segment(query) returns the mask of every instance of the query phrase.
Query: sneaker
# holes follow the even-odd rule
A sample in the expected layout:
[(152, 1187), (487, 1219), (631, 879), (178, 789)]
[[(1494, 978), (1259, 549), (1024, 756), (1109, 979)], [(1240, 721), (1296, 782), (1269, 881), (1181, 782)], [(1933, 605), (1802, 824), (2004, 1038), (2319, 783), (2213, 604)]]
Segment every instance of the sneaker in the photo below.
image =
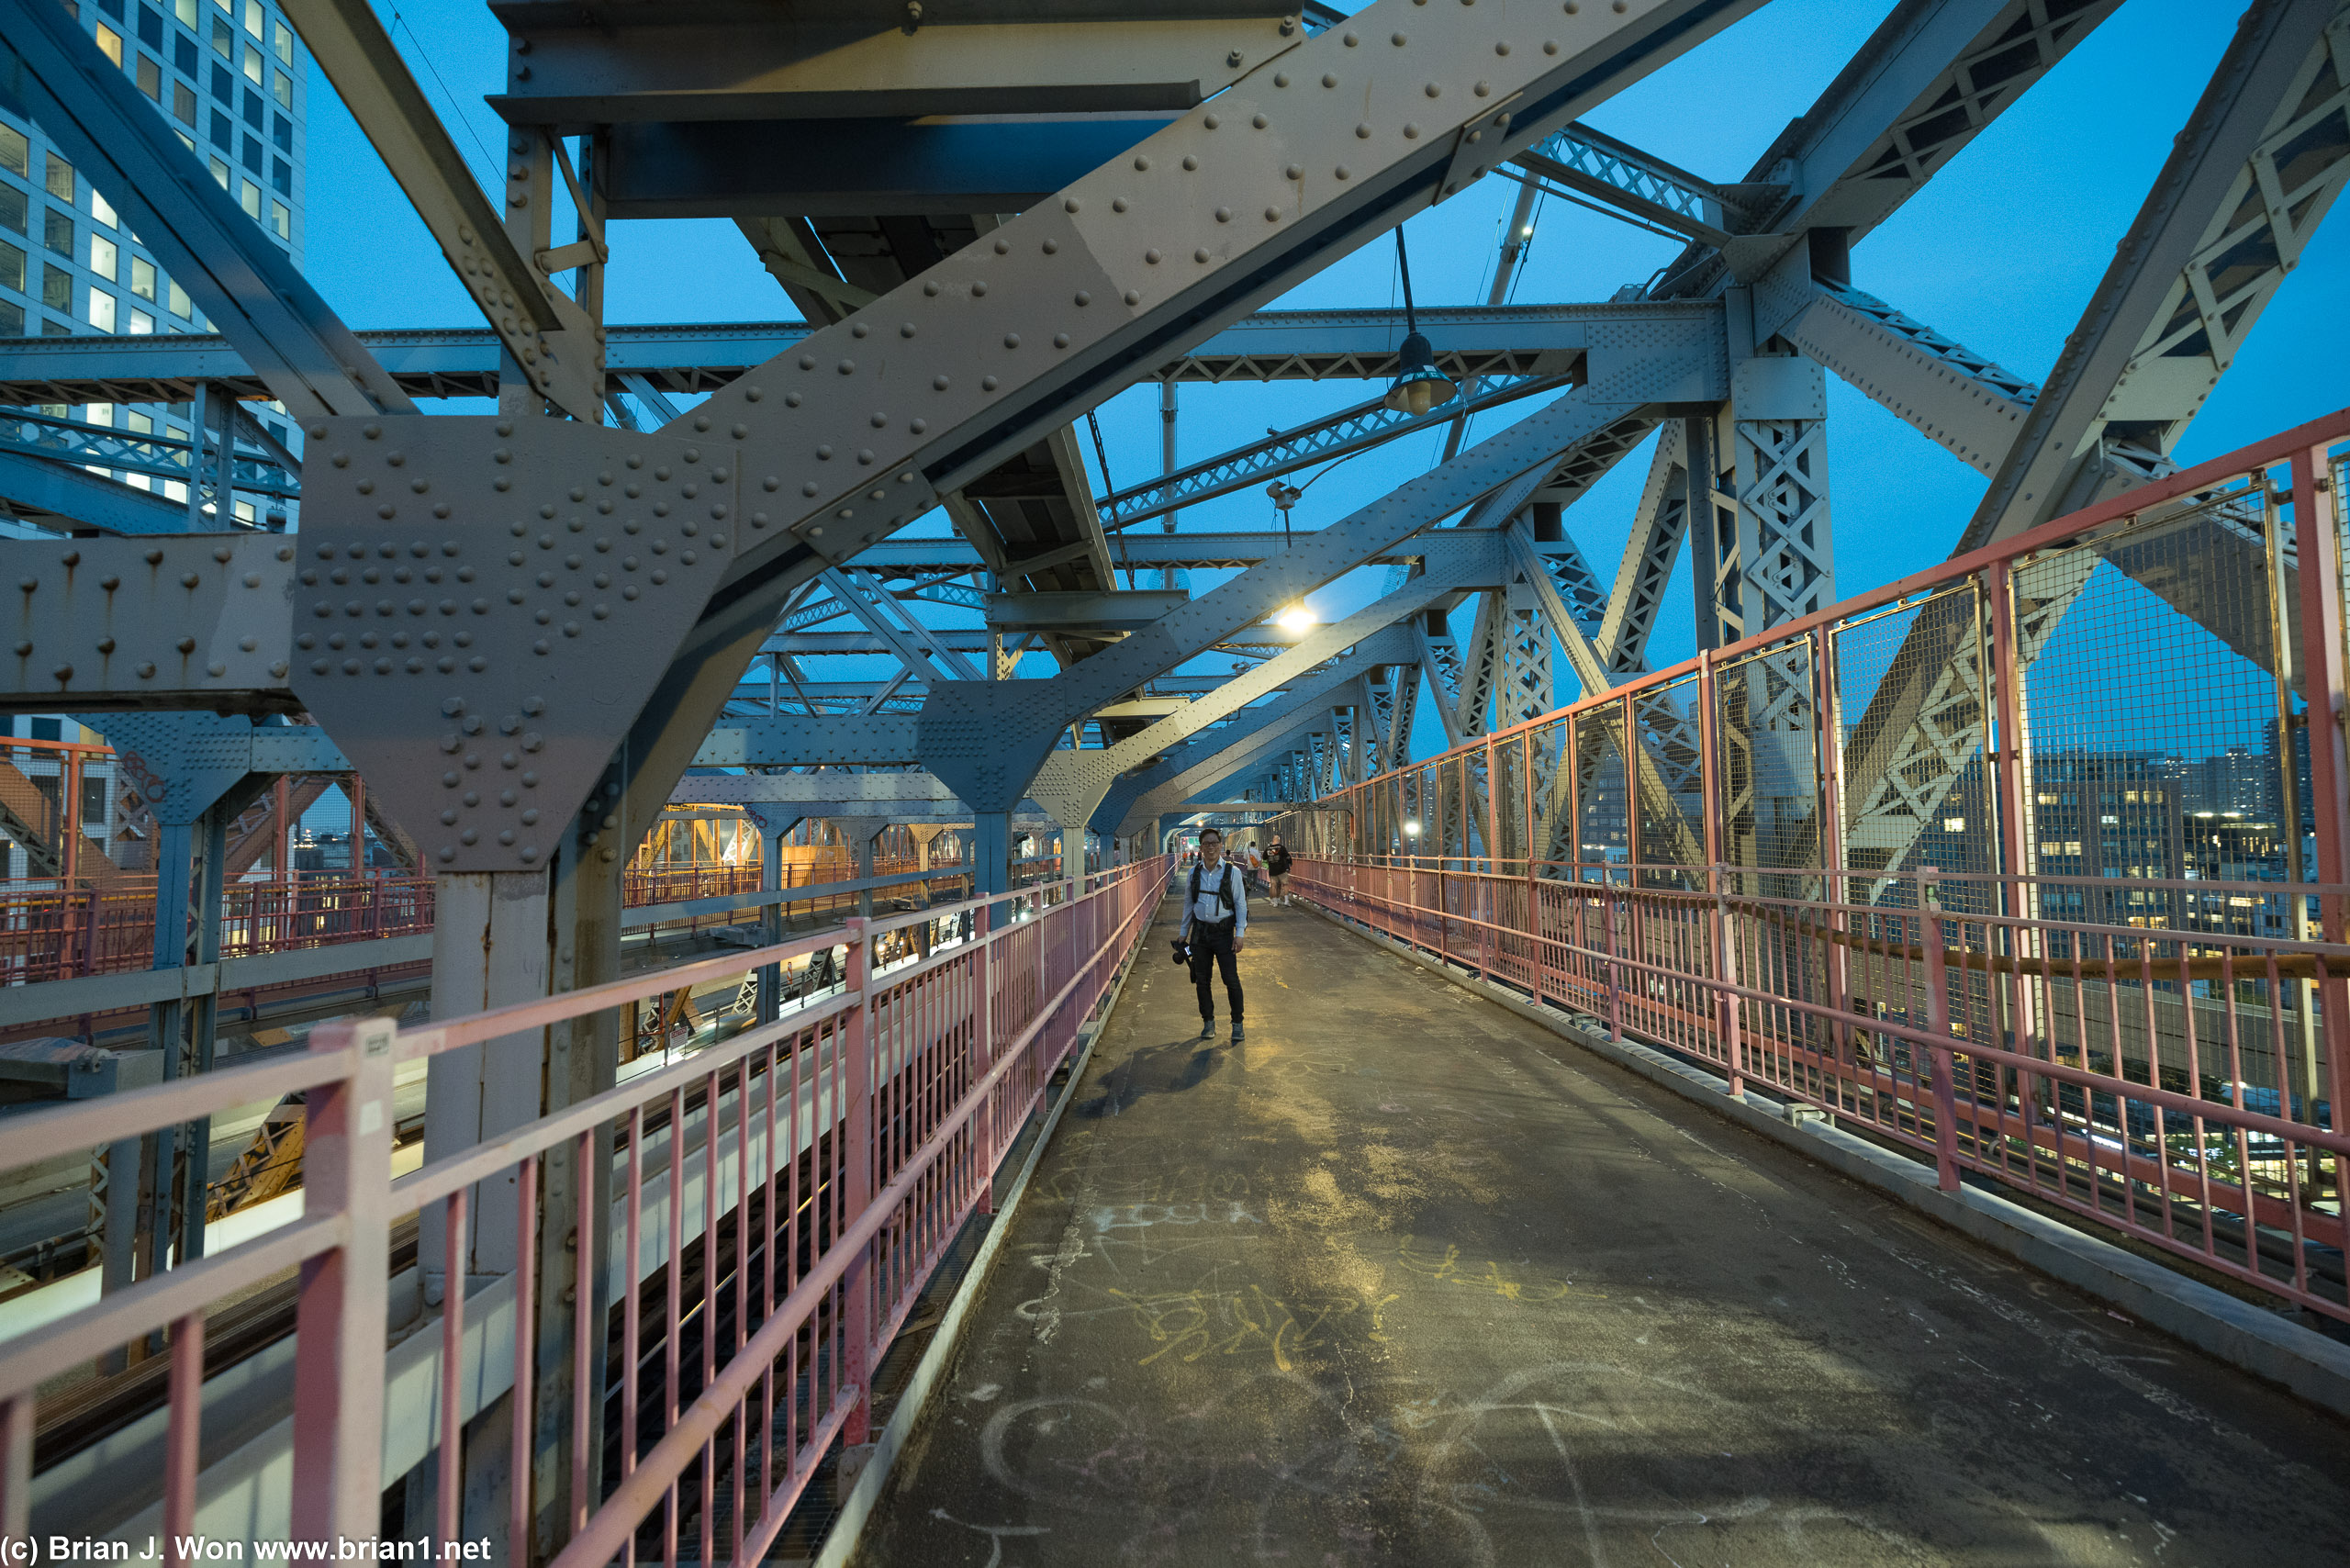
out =
[(1245, 1029), (1240, 1024), (1236, 1024), (1231, 1033), (1230, 1043), (1237, 1046), (1245, 1043)]
[(1203, 1041), (1212, 1040), (1214, 1036), (1215, 1027), (1213, 1019), (1203, 1020), (1201, 1031), (1198, 1038)]

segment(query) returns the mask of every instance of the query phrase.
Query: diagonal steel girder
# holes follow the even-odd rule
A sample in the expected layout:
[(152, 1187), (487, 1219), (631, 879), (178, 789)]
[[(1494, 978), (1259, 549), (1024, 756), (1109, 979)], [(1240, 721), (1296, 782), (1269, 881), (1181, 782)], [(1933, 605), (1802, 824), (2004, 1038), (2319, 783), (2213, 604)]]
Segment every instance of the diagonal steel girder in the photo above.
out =
[[(302, 559), (263, 562), (253, 603), (287, 591), (315, 646), (287, 650), (289, 695), (330, 725), (439, 869), (520, 871), (545, 865), (576, 819), (582, 844), (613, 851), (666, 795), (794, 589), (1111, 392), (1147, 375), (1249, 309), (1753, 9), (1760, 0), (1672, 0), (1497, 22), (1525, 43), (1500, 56), (1485, 28), (1428, 28), (1408, 0), (1377, 0), (1355, 26), (1410, 37), (1374, 69), (1335, 31), (1305, 40), (1120, 157), (841, 322), (814, 332), (652, 435), (543, 420), (310, 420)], [(498, 767), (508, 748), (536, 783), (496, 792), (445, 783), (470, 755)], [(331, 648), (327, 637), (413, 626), (445, 637), (439, 648)], [(360, 583), (374, 571), (472, 576), (464, 587)], [(621, 583), (622, 532), (601, 516), (637, 522), (638, 572)], [(79, 644), (68, 593), (59, 591), (57, 654)], [(513, 746), (465, 741), (475, 722), (516, 728)], [(471, 643), (447, 647), (437, 591)], [(454, 734), (459, 767), (431, 761)], [(60, 588), (50, 561), (24, 564)], [(44, 647), (34, 664), (66, 667)]]
[(1241, 711), (1225, 725), (1194, 735), (1159, 758), (1120, 779), (1092, 818), (1095, 830), (1131, 832), (1137, 817), (1156, 816), (1247, 767), (1252, 760), (1293, 743), (1295, 737), (1326, 724), (1330, 697), (1370, 671), (1400, 656), (1404, 649), (1399, 634), (1392, 630), (1370, 637), (1315, 678), (1278, 700)]
[(546, 274), (519, 249), (366, 0), (280, 0), (291, 22), (422, 221), (510, 358), (537, 391), (574, 417), (593, 423), (599, 420), (605, 364), (596, 324), (579, 305), (549, 286)]
[[(2201, 401), (2281, 277), (2282, 249), (2247, 275), (2216, 295), (2207, 280), (2220, 257), (2284, 223), (2296, 226), (2288, 247), (2297, 252), (2350, 174), (2350, 140), (2321, 132), (2350, 110), (2350, 6), (2283, 0), (2251, 7), (2089, 306), (1958, 548), (1962, 553), (2041, 521), (2048, 498), (2027, 486), (2064, 483), (2083, 505), (2142, 481), (2145, 469), (2095, 432), (2064, 462), (2065, 431), (2109, 430), (2121, 409), (2154, 415), (2165, 433), (2144, 456), (2158, 462)], [(1844, 756), (1848, 856), (1886, 875), (1903, 867), (1935, 810), (1986, 742), (1981, 633), (1973, 617), (1920, 616), (1856, 727)], [(2124, 547), (2105, 556), (2235, 650), (2265, 666), (2272, 655), (2264, 605), (2251, 618), (2211, 583), (2243, 579), (2230, 563), (2265, 571), (2260, 537), (2215, 509), (2193, 508), (2184, 522), (2194, 541), (2157, 554), (2216, 563), (2210, 570), (2182, 575)], [(2054, 633), (2096, 563), (2087, 554), (2041, 599), (2016, 606), (2016, 659), (2027, 666)], [(2230, 305), (2229, 336), (2195, 345), (2196, 326), (2221, 297)], [(2149, 386), (2132, 386), (2137, 370), (2152, 370)]]
[(302, 275), (291, 258), (226, 192), (67, 8), (47, 0), (0, 0), (0, 103), (37, 122), (112, 204), (287, 410), (297, 419), (415, 412), (415, 407)]
[(2165, 460), (2350, 177), (2350, 140), (2341, 129), (2350, 105), (2350, 7), (2338, 0), (2255, 0), (2182, 132), (1957, 546), (1964, 554), (2141, 483)]
[(1315, 628), (1293, 647), (1225, 683), (1215, 690), (1113, 745), (1098, 751), (1057, 750), (1046, 756), (1026, 791), (1069, 824), (1089, 821), (1117, 778), (1175, 745), (1280, 689), (1309, 683), (1326, 687), (1327, 675), (1315, 673), (1326, 661), (1421, 611), (1437, 599), (1454, 591), (1459, 577), (1470, 575), (1465, 560), (1449, 573), (1425, 574), (1337, 622)]

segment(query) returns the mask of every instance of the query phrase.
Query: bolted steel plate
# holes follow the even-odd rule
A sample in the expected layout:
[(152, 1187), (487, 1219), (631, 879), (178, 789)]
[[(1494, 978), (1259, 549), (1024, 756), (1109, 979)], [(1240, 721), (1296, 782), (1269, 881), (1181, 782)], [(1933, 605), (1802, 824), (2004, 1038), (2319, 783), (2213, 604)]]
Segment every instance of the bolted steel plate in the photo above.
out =
[(733, 555), (738, 486), (736, 453), (713, 443), (545, 420), (491, 417), (420, 420), (346, 418), (314, 422), (304, 465), (304, 521), (294, 599), (293, 679), (297, 695), (348, 754), (431, 869), (470, 872), (544, 868), (571, 820), (657, 684)]

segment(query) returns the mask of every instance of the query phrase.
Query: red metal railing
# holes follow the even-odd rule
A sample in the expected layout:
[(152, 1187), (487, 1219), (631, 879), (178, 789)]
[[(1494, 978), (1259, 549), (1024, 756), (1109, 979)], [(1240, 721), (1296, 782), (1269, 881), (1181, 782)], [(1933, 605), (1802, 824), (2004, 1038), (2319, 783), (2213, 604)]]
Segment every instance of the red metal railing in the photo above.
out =
[(1932, 1159), (1945, 1188), (1969, 1170), (2332, 1316), (2346, 1319), (2343, 1085), (2350, 1079), (2350, 771), (2345, 766), (2344, 498), (2329, 486), (2350, 440), (2348, 410), (1731, 646), (1335, 793), (1271, 824), (1298, 856), (1297, 891), (1339, 913), (1524, 993), (1716, 1067), (1735, 1092), (1752, 1083)]
[[(401, 1033), (386, 1021), (320, 1025), (305, 1058), (215, 1072), (17, 1118), (0, 1166), (34, 1165), (243, 1104), (305, 1093), (305, 1205), (299, 1220), (105, 1296), (98, 1305), (0, 1345), (0, 1537), (28, 1531), (37, 1388), (62, 1369), (167, 1330), (172, 1356), (162, 1509), (165, 1538), (195, 1534), (204, 1497), (201, 1365), (207, 1312), (297, 1270), (291, 1535), (305, 1541), (374, 1540), (380, 1526), (390, 1240), (396, 1220), (421, 1215), (425, 1271), (462, 1282), (493, 1253), (509, 1258), (515, 1469), (507, 1540), (522, 1540), (549, 1519), (565, 1565), (605, 1562), (637, 1550), (677, 1560), (681, 1540), (699, 1540), (699, 1561), (758, 1561), (834, 1439), (867, 1439), (872, 1369), (968, 1215), (989, 1203), (994, 1172), (1143, 935), (1164, 891), (1168, 863), (1157, 859), (1055, 886), (847, 926), (613, 984)], [(845, 951), (845, 989), (711, 1047), (393, 1181), (388, 1104), (395, 1067), (804, 957), (822, 948)], [(467, 1412), (466, 1292), (446, 1291), (439, 1329), (438, 1433), (458, 1433)], [(610, 1172), (612, 1208), (589, 1207), (576, 1234), (552, 1216), (548, 1162)], [(968, 916), (972, 935), (878, 977), (867, 964), (874, 940), (902, 926), (955, 931)], [(460, 1539), (460, 1444), (438, 1442), (438, 1540)], [(567, 1440), (539, 1451), (542, 1389), (598, 1390), (569, 1403)]]

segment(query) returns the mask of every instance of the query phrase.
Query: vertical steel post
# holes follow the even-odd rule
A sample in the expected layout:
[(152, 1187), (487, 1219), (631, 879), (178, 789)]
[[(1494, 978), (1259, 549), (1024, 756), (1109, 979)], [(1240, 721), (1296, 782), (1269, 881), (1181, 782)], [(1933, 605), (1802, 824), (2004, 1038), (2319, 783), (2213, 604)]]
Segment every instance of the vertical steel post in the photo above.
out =
[[(763, 894), (778, 895), (760, 906), (763, 943), (771, 946), (782, 942), (784, 927), (780, 895), (781, 889), (782, 834), (761, 825), (762, 857), (759, 886)], [(779, 1016), (781, 972), (780, 964), (767, 964), (757, 971), (757, 1021), (761, 1024), (772, 1023)]]
[[(2023, 674), (2016, 633), (2014, 585), (2009, 561), (1994, 561), (1986, 571), (1983, 592), (1989, 599), (1991, 642), (1989, 666), (1981, 676), (1993, 689), (1998, 744), (1991, 753), (1995, 823), (2002, 875), (1999, 908), (2011, 918), (2029, 921), (2038, 915), (2038, 900), (2027, 882), (2032, 864), (2030, 789), (2031, 769), (2024, 711)], [(2012, 1032), (2011, 1047), (2020, 1056), (2038, 1057), (2032, 1036), (2042, 992), (2019, 962), (2008, 983)], [(2016, 1091), (2027, 1141), (2036, 1137), (2037, 1076), (2020, 1074)], [(2021, 959), (2038, 947), (2024, 927), (2010, 927), (2009, 955)]]
[[(229, 813), (222, 803), (217, 802), (201, 818), (202, 851), (194, 918), (195, 962), (217, 967), (221, 958), (221, 923), (225, 887), (226, 832)], [(186, 1262), (205, 1256), (210, 1144), (208, 1115), (187, 1126), (186, 1181), (182, 1194), (180, 1259)], [(188, 1070), (198, 1074), (212, 1070), (216, 1047), (218, 990), (215, 987), (189, 1001)]]
[[(835, 1040), (835, 1082), (840, 1085), (844, 1109), (841, 1165), (845, 1193), (841, 1224), (853, 1227), (873, 1201), (875, 1166), (870, 959), (866, 920), (854, 917), (845, 923), (846, 955), (845, 991), (859, 997), (856, 1007), (843, 1014)], [(874, 1243), (868, 1243), (847, 1263), (842, 1281), (844, 1364), (841, 1381), (844, 1391), (854, 1390), (855, 1405), (845, 1424), (843, 1440), (853, 1447), (870, 1440), (871, 1369), (875, 1319)]]
[(1939, 868), (1928, 867), (1919, 871), (1921, 930), (1925, 957), (1928, 1028), (1933, 1042), (1929, 1047), (1938, 1186), (1946, 1193), (1958, 1189), (1955, 1096), (1947, 981), (1946, 938), (1942, 913)]
[(81, 796), (85, 752), (76, 745), (64, 750), (61, 756), (60, 845), (61, 886), (69, 895), (76, 890), (79, 881), (80, 859), (84, 839)]
[(311, 1033), (312, 1051), (346, 1055), (345, 1077), (308, 1092), (305, 1111), (304, 1178), (307, 1218), (340, 1217), (342, 1241), (302, 1264), (297, 1302), (296, 1381), (305, 1394), (295, 1406), (290, 1518), (294, 1540), (322, 1542), (331, 1556), (338, 1541), (375, 1540), (380, 1526), (384, 1367), (390, 1208), (388, 1172), (392, 1124), (394, 1024), (386, 1018), (324, 1023)]
[(186, 491), (186, 527), (189, 532), (206, 532), (202, 498), (205, 487), (207, 423), (212, 412), (210, 384), (200, 381), (196, 384), (192, 410), (193, 419)]
[(1828, 1045), (1840, 1061), (1848, 1059), (1852, 1033), (1844, 1019), (1850, 1014), (1850, 973), (1848, 946), (1836, 937), (1849, 932), (1847, 861), (1843, 821), (1843, 764), (1841, 725), (1841, 686), (1835, 637), (1830, 628), (1815, 628), (1811, 634), (1815, 688), (1814, 718), (1819, 826), (1814, 836), (1821, 850), (1822, 894), (1830, 911), (1828, 923), (1831, 935), (1824, 951), (1830, 995), (1840, 1016), (1828, 1032)]
[(1735, 1100), (1743, 1096), (1740, 1030), (1741, 1002), (1726, 987), (1733, 983), (1732, 938), (1727, 908), (1722, 859), (1717, 691), (1713, 649), (1699, 649), (1698, 699), (1703, 829), (1707, 866), (1707, 888), (1711, 897), (1710, 935), (1716, 989), (1716, 1025), (1723, 1053), (1728, 1094)]

